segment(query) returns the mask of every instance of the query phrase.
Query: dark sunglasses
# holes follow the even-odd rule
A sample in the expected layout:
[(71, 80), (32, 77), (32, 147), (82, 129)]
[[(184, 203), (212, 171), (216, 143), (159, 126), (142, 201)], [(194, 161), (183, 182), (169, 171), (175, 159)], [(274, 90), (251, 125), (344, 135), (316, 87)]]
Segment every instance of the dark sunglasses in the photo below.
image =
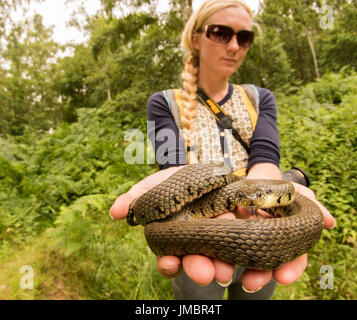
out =
[(217, 43), (222, 43), (226, 44), (231, 41), (232, 37), (236, 35), (238, 44), (241, 47), (248, 48), (252, 45), (254, 38), (254, 32), (247, 30), (241, 30), (236, 33), (234, 31), (231, 27), (226, 26), (222, 25), (217, 25), (214, 24), (210, 25), (206, 25), (206, 36), (211, 40)]

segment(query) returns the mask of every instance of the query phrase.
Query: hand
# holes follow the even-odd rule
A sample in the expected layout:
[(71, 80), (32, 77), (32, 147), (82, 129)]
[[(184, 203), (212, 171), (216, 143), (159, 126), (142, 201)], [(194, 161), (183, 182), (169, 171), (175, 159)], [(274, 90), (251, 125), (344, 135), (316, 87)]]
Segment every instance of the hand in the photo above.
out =
[[(204, 285), (208, 284), (215, 278), (218, 282), (228, 284), (233, 275), (234, 269), (233, 265), (219, 260), (212, 260), (206, 257), (197, 255), (187, 255), (182, 260), (175, 256), (165, 256), (157, 258), (157, 264), (160, 274), (167, 278), (173, 278), (179, 275), (182, 269), (183, 268), (189, 277), (199, 284)], [(172, 167), (167, 169), (159, 171), (147, 177), (136, 184), (126, 193), (119, 196), (114, 203), (110, 211), (110, 216), (114, 219), (124, 219), (127, 215), (131, 202), (170, 176), (182, 167)], [(219, 218), (235, 218), (231, 212), (220, 216)]]
[[(234, 271), (234, 266), (227, 262), (198, 255), (187, 255), (181, 259), (175, 256), (165, 256), (157, 258), (157, 266), (161, 275), (167, 278), (173, 278), (179, 275), (183, 267), (188, 276), (194, 281), (201, 285), (207, 285), (214, 279), (223, 286), (228, 286), (231, 282)], [(307, 265), (307, 256), (306, 254), (293, 261), (288, 263), (273, 271), (263, 271), (246, 269), (241, 280), (246, 291), (250, 292), (254, 292), (260, 289), (274, 277), (280, 283), (285, 284), (289, 284), (300, 278)], [(126, 217), (130, 205), (132, 201), (152, 188), (182, 167), (172, 167), (167, 169), (159, 171), (154, 174), (147, 177), (135, 185), (126, 193), (119, 196), (110, 210), (110, 214), (113, 219), (122, 219)], [(334, 219), (326, 209), (316, 200), (313, 192), (309, 189), (299, 185), (295, 185), (297, 192), (301, 193), (315, 201), (321, 209), (324, 215), (325, 227), (331, 229), (334, 225)], [(235, 219), (234, 213), (227, 213), (217, 218), (222, 218)], [(245, 215), (244, 209), (240, 208), (238, 212), (241, 216)]]
[[(242, 276), (242, 283), (246, 291), (251, 292), (255, 292), (262, 288), (266, 284), (274, 277), (276, 281), (282, 284), (290, 284), (298, 280), (302, 275), (307, 266), (307, 254), (304, 254), (296, 259), (272, 271), (263, 271), (250, 269), (246, 269)], [(314, 201), (320, 208), (324, 218), (324, 228), (331, 229), (335, 227), (336, 223), (334, 218), (324, 206), (318, 201), (316, 199), (314, 192), (310, 189), (302, 185), (295, 183), (293, 183), (297, 193), (304, 195)], [(239, 208), (239, 217), (247, 217), (251, 214), (246, 210)], [(258, 210), (258, 218), (267, 218), (266, 214), (262, 210)]]

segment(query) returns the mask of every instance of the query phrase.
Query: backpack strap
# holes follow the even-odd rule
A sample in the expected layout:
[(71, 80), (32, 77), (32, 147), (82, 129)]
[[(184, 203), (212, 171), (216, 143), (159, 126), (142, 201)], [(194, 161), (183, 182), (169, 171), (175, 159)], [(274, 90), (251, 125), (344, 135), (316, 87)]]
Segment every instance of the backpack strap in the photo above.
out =
[(182, 98), (182, 93), (180, 89), (171, 89), (163, 91), (164, 96), (166, 100), (176, 125), (179, 130), (183, 128), (182, 127), (180, 115), (182, 112), (183, 107)]
[[(181, 130), (183, 127), (180, 116), (183, 112), (182, 91), (181, 89), (171, 89), (163, 91), (164, 96), (166, 100), (172, 115), (175, 123), (178, 129)], [(196, 163), (197, 159), (195, 155), (195, 151), (197, 150), (197, 145), (195, 145), (188, 147), (186, 144), (187, 159), (187, 163)]]
[[(251, 123), (254, 132), (257, 122), (259, 113), (259, 94), (257, 89), (254, 85), (248, 84), (244, 84), (240, 85), (234, 85), (242, 94), (246, 104)], [(182, 127), (180, 115), (183, 109), (182, 98), (182, 89), (169, 89), (169, 90), (162, 91), (172, 114), (176, 125), (178, 129), (182, 129)]]
[(259, 112), (259, 94), (257, 88), (253, 85), (247, 84), (244, 84), (240, 85), (235, 85), (235, 87), (239, 89), (242, 94), (245, 101), (245, 102), (252, 126), (253, 131), (254, 131), (257, 123)]
[[(241, 92), (245, 102), (250, 119), (253, 131), (254, 132), (257, 122), (259, 114), (259, 94), (257, 89), (254, 85), (249, 84), (235, 85), (235, 87)], [(180, 115), (183, 111), (182, 94), (182, 89), (170, 89), (163, 91), (163, 93), (168, 105), (176, 125), (179, 130), (183, 128)], [(235, 173), (240, 176), (244, 175), (246, 171), (246, 168), (242, 168)]]

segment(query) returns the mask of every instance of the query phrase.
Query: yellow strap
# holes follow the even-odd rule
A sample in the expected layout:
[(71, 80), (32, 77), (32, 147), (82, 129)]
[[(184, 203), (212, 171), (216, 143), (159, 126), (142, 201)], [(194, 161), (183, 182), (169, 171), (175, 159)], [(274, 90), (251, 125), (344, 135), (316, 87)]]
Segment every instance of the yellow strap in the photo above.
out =
[[(182, 95), (182, 91), (179, 89), (174, 89), (174, 91), (175, 101), (179, 108), (180, 120), (181, 122), (181, 116), (183, 112), (183, 106)], [(181, 127), (183, 127), (182, 125), (182, 121), (181, 123)]]
[[(179, 108), (179, 110), (181, 126), (183, 129), (183, 125), (181, 120), (181, 116), (183, 112), (183, 107), (182, 94), (182, 90), (180, 89), (174, 89), (174, 91), (175, 101)], [(188, 164), (192, 163), (196, 163), (198, 162), (196, 157), (194, 153), (191, 151), (187, 151), (187, 162)], [(185, 142), (186, 144), (186, 141)]]
[(252, 104), (246, 92), (241, 86), (237, 85), (236, 86), (240, 91), (242, 94), (245, 101), (245, 102), (252, 126), (252, 130), (254, 131), (257, 123), (258, 117), (257, 111), (256, 110)]
[[(247, 94), (244, 89), (240, 86), (236, 85), (234, 86), (238, 88), (242, 94), (245, 101), (245, 102), (252, 126), (252, 130), (254, 131), (257, 123), (258, 117), (258, 115)], [(179, 108), (179, 114), (181, 115), (183, 112), (182, 89), (174, 89), (174, 91), (175, 101)], [(245, 176), (246, 174), (246, 168), (242, 168), (234, 172), (235, 175), (240, 176)], [(187, 152), (187, 160), (189, 164), (190, 162), (190, 152)], [(181, 127), (183, 127), (182, 122), (181, 123)], [(181, 122), (181, 118), (180, 116), (180, 120)]]
[(239, 169), (233, 172), (233, 173), (239, 177), (247, 176), (246, 175), (247, 173), (246, 168), (242, 168), (240, 169)]
[[(218, 114), (221, 112), (225, 115), (225, 112), (221, 109), (218, 108), (210, 99), (206, 101), (204, 101), (199, 95), (199, 98), (203, 105), (213, 114), (216, 119), (218, 121), (219, 119), (217, 115)], [(209, 104), (209, 106), (206, 105)], [(212, 112), (213, 110), (213, 113)]]

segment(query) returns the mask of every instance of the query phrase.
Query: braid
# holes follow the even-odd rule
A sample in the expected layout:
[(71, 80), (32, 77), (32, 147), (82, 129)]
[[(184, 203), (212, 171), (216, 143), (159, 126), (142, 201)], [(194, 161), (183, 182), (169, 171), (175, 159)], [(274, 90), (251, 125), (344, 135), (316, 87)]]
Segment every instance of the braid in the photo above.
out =
[(185, 28), (181, 37), (181, 45), (186, 51), (184, 70), (181, 75), (183, 82), (183, 86), (184, 90), (182, 96), (183, 109), (180, 116), (183, 132), (183, 136), (188, 148), (188, 161), (192, 163), (192, 160), (197, 163), (197, 159), (193, 158), (193, 152), (189, 152), (189, 147), (194, 147), (196, 143), (198, 143), (194, 128), (194, 120), (198, 114), (197, 92), (198, 86), (199, 60), (199, 50), (193, 46), (193, 36), (200, 36), (203, 32), (205, 23), (210, 16), (220, 10), (229, 7), (243, 7), (251, 17), (252, 15), (250, 9), (242, 0), (205, 0), (199, 9), (191, 15), (185, 26)]
[(184, 90), (182, 94), (182, 98), (184, 107), (181, 116), (181, 120), (183, 132), (183, 135), (188, 147), (194, 146), (195, 137), (194, 128), (194, 120), (197, 116), (198, 112), (197, 107), (197, 103), (198, 77), (198, 68), (199, 60), (198, 56), (194, 56), (191, 52), (188, 52), (185, 65), (184, 70), (181, 75), (183, 82), (183, 86)]

